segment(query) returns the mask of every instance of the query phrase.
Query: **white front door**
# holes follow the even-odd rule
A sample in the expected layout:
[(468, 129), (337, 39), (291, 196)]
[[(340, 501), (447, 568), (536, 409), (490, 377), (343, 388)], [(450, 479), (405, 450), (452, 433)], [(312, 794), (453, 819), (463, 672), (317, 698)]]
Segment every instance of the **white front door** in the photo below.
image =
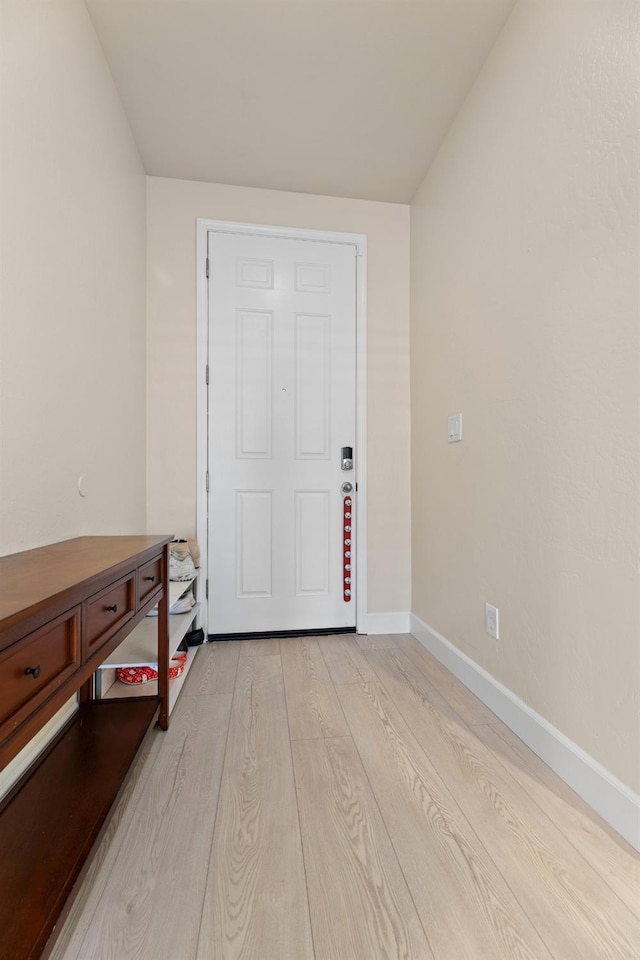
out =
[(355, 483), (355, 470), (342, 471), (342, 447), (356, 448), (356, 247), (350, 244), (212, 232), (208, 234), (209, 280), (209, 592), (208, 629), (211, 634), (244, 633), (355, 627), (355, 498), (345, 535), (343, 482)]

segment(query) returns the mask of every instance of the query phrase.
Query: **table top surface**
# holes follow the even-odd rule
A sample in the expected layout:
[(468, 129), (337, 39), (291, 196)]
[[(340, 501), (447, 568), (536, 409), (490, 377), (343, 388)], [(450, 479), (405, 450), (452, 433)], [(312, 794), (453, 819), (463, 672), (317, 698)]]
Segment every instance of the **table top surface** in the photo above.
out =
[(137, 536), (93, 536), (81, 537), (55, 543), (0, 558), (0, 630), (4, 621), (38, 608), (63, 594), (106, 574), (128, 563), (137, 556), (161, 547), (173, 539), (173, 535), (141, 535)]

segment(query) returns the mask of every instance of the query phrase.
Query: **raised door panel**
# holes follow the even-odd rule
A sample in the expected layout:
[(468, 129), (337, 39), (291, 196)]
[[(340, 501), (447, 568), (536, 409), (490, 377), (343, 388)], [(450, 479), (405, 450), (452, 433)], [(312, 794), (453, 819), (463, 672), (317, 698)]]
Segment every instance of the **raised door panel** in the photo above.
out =
[(272, 455), (272, 385), (273, 315), (269, 312), (241, 310), (237, 314), (236, 375), (236, 456), (240, 459), (270, 459)]
[(330, 332), (331, 317), (324, 315), (296, 314), (295, 319), (295, 415), (296, 459), (329, 459), (330, 443)]
[(330, 509), (330, 491), (296, 491), (295, 497), (296, 537), (295, 576), (296, 596), (320, 596), (329, 594), (330, 578), (329, 545)]
[(236, 594), (238, 599), (266, 598), (272, 596), (272, 491), (238, 491), (236, 495)]
[(329, 264), (300, 263), (296, 263), (294, 273), (294, 292), (322, 293), (329, 293), (331, 289), (330, 277), (331, 275), (331, 268)]
[(274, 285), (274, 264), (272, 260), (267, 260), (243, 257), (236, 258), (236, 286), (263, 289), (273, 289)]

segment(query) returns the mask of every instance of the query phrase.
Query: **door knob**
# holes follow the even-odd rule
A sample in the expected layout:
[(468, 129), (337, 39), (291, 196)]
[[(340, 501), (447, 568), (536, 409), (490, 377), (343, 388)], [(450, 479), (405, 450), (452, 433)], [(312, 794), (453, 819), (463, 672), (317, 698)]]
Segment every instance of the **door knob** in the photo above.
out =
[(346, 495), (352, 493), (353, 489), (353, 485), (350, 481), (345, 481), (341, 486), (341, 492)]

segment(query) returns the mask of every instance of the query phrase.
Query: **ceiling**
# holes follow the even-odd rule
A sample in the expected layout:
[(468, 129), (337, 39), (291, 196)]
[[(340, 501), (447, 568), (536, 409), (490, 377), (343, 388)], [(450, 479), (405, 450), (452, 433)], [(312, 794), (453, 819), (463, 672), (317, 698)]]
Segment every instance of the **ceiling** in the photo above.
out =
[(513, 5), (514, 0), (85, 0), (115, 79), (147, 172), (152, 175), (383, 201), (408, 202), (414, 194), (453, 119), (475, 79)]

